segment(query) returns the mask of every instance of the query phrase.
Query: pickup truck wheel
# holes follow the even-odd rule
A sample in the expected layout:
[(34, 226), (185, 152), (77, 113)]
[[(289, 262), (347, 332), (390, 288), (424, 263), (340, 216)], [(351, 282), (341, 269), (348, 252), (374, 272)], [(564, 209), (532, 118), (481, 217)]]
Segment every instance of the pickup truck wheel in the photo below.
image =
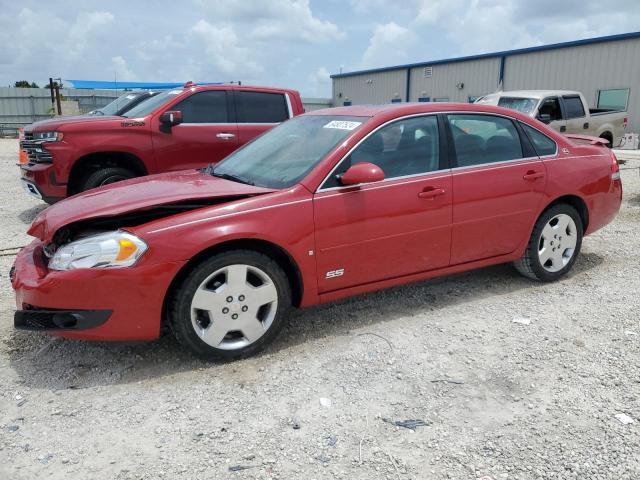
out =
[(572, 267), (580, 251), (583, 234), (583, 226), (581, 218), (575, 208), (566, 204), (559, 204), (545, 210), (536, 223), (524, 254), (521, 258), (514, 263), (515, 268), (523, 275), (534, 280), (547, 282), (554, 281), (565, 275)]
[(201, 263), (193, 270), (174, 293), (168, 312), (169, 324), (179, 342), (197, 355), (207, 359), (232, 359), (248, 356), (259, 352), (275, 338), (286, 322), (286, 313), (291, 305), (291, 292), (288, 280), (282, 268), (272, 258), (254, 251), (238, 250), (218, 254)]
[(119, 167), (108, 167), (106, 168), (102, 168), (94, 171), (87, 176), (82, 183), (80, 191), (83, 191), (99, 187), (120, 181), (136, 177), (135, 173), (125, 168)]

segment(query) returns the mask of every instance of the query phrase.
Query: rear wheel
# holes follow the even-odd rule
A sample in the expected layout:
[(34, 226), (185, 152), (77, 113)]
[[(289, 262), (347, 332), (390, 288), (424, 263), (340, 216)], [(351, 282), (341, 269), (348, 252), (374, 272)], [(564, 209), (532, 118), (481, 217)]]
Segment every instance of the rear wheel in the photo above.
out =
[(270, 257), (254, 251), (239, 250), (218, 254), (198, 265), (188, 276), (174, 294), (169, 311), (169, 323), (178, 341), (198, 355), (209, 359), (218, 358), (237, 358), (251, 355), (260, 351), (275, 338), (286, 322), (286, 313), (291, 305), (291, 292), (288, 280), (282, 268)]
[(554, 281), (566, 274), (572, 267), (580, 251), (583, 234), (583, 224), (580, 216), (574, 207), (566, 204), (559, 204), (545, 210), (536, 223), (523, 257), (514, 262), (514, 266), (520, 273), (529, 278), (541, 281)]
[(608, 140), (609, 143), (606, 146), (609, 148), (613, 148), (613, 136), (608, 132), (606, 132), (599, 136), (602, 138)]
[(106, 167), (94, 171), (87, 176), (82, 183), (80, 191), (83, 191), (99, 187), (120, 181), (136, 177), (136, 174), (130, 170), (120, 167)]

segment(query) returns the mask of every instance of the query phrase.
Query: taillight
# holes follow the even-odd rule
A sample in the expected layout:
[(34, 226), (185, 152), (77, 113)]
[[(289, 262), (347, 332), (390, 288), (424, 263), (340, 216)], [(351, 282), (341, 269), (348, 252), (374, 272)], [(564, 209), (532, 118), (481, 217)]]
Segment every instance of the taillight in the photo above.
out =
[(611, 169), (611, 180), (620, 180), (620, 170), (617, 158), (614, 152), (610, 150), (611, 160), (612, 158)]
[(623, 122), (623, 128), (626, 129), (628, 122), (628, 117), (624, 117)]

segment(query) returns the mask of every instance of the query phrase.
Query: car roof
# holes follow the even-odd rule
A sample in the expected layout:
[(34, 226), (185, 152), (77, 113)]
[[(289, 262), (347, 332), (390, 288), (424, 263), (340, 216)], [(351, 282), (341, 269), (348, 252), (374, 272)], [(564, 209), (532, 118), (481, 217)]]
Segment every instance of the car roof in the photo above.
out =
[(443, 102), (425, 102), (415, 103), (411, 102), (409, 103), (400, 103), (377, 105), (370, 105), (346, 106), (316, 110), (303, 114), (307, 116), (319, 115), (334, 116), (349, 116), (372, 117), (382, 116), (392, 118), (414, 114), (425, 113), (454, 112), (476, 112), (495, 113), (521, 119), (529, 118), (513, 110), (495, 106), (479, 104)]

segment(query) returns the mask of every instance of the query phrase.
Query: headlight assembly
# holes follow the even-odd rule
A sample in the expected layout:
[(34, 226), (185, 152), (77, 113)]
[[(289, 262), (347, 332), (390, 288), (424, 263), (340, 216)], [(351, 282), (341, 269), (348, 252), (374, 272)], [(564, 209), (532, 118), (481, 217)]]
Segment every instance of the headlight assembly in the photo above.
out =
[(35, 132), (32, 139), (45, 142), (63, 141), (62, 140), (64, 136), (62, 132), (50, 131), (44, 132)]
[(115, 268), (133, 266), (148, 248), (145, 242), (134, 235), (123, 231), (115, 231), (89, 236), (57, 248), (48, 265), (51, 270), (68, 270), (82, 268)]

